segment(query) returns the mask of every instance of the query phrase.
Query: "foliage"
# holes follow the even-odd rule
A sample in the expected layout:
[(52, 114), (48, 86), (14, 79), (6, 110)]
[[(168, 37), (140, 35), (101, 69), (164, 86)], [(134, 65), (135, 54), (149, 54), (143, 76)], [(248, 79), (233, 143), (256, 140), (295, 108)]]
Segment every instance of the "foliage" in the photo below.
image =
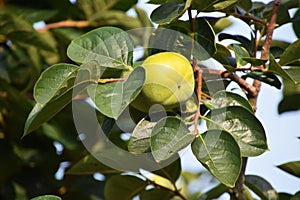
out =
[[(268, 150), (267, 140), (264, 128), (255, 114), (256, 104), (252, 102), (258, 95), (257, 88), (246, 81), (255, 80), (280, 89), (283, 85), (283, 97), (278, 107), (278, 113), (300, 110), (300, 95), (299, 40), (292, 43), (271, 40), (269, 23), (274, 15), (272, 10), (277, 9), (277, 26), (292, 23), (295, 34), (299, 36), (299, 0), (283, 1), (278, 8), (271, 3), (231, 0), (206, 1), (202, 0), (152, 0), (148, 3), (157, 4), (149, 19), (145, 11), (136, 6), (137, 0), (122, 1), (95, 0), (71, 2), (67, 0), (21, 1), (15, 0), (7, 1), (0, 1), (0, 145), (1, 153), (0, 199), (121, 199), (131, 199), (137, 196), (141, 199), (206, 199), (217, 198), (224, 193), (229, 193), (233, 199), (252, 199), (250, 190), (262, 199), (290, 199), (299, 197), (299, 194), (278, 194), (268, 181), (256, 176), (247, 175), (242, 186), (243, 192), (235, 197), (233, 191), (238, 192), (239, 178), (243, 173), (245, 158), (259, 156)], [(129, 105), (139, 95), (145, 81), (145, 70), (139, 66), (145, 57), (161, 51), (175, 51), (187, 57), (191, 62), (198, 84), (195, 88), (195, 96), (173, 111), (163, 112), (159, 110), (143, 114)], [(127, 170), (131, 160), (125, 160), (118, 169), (99, 161), (97, 155), (105, 150), (106, 142), (84, 132), (98, 133), (99, 126), (107, 140), (134, 159), (146, 154), (150, 163), (155, 163), (156, 170)], [(199, 191), (195, 193), (189, 191), (188, 184), (206, 175), (182, 172), (178, 152), (190, 146), (195, 157), (208, 171), (214, 187), (205, 192)], [(241, 23), (248, 25), (251, 38), (235, 34), (221, 33), (230, 24), (228, 16), (239, 18)], [(281, 169), (299, 178), (299, 160), (277, 166)], [(244, 96), (225, 90), (230, 82), (237, 82), (240, 90), (245, 92)], [(148, 46), (140, 60), (133, 59), (137, 46)], [(216, 12), (224, 13), (223, 17), (199, 17), (200, 13)], [(222, 64), (222, 70), (217, 70), (203, 61), (209, 59), (213, 63)], [(105, 158), (111, 161), (118, 161), (118, 155), (108, 153)], [(257, 53), (268, 49), (267, 56), (258, 58)], [(207, 130), (201, 133), (197, 127), (204, 122)], [(229, 39), (233, 42), (226, 47), (220, 41)], [(33, 28), (36, 22), (46, 23), (44, 27)], [(295, 16), (290, 16), (288, 10), (297, 8)], [(180, 18), (186, 13), (190, 16), (187, 21)], [(160, 25), (156, 28), (140, 29), (153, 26), (152, 22)], [(128, 15), (128, 10), (135, 11), (135, 16)], [(75, 119), (74, 108), (81, 118)], [(130, 132), (129, 140), (121, 137)], [(85, 143), (89, 143), (93, 149), (86, 148)], [(78, 123), (85, 125), (86, 129), (81, 129)], [(94, 103), (87, 103), (87, 98)], [(102, 177), (99, 182), (97, 175)]]

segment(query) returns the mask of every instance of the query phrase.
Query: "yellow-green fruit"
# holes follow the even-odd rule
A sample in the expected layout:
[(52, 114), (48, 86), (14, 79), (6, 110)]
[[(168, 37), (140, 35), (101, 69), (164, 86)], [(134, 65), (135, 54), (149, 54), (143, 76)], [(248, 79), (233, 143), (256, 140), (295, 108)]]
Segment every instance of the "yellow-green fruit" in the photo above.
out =
[(175, 107), (176, 107), (181, 103), (186, 101), (192, 96), (194, 89), (194, 80), (193, 71), (190, 62), (183, 56), (177, 53), (171, 52), (163, 52), (150, 56), (143, 62), (142, 67), (145, 69), (146, 77), (145, 83), (141, 92), (135, 100), (133, 101), (132, 106), (144, 112), (148, 112), (150, 107), (155, 104), (159, 104), (165, 107), (165, 109), (170, 110)]

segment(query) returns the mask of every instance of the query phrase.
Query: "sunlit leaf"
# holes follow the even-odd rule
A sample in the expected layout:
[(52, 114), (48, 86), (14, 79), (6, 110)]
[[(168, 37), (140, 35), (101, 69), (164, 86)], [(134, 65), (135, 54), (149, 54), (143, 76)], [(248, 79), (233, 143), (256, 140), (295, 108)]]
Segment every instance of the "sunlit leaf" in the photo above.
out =
[[(67, 65), (53, 65), (53, 69), (64, 67), (69, 68), (69, 73), (64, 73), (64, 80), (58, 79), (61, 81), (60, 84), (52, 88), (50, 83), (56, 81), (56, 77), (60, 77), (59, 71), (53, 70), (50, 68), (43, 73), (42, 77), (46, 78), (41, 78), (38, 84), (39, 89), (37, 89), (35, 95), (42, 103), (37, 102), (32, 110), (29, 115), (26, 121), (24, 131), (24, 136), (35, 130), (41, 126), (45, 122), (49, 120), (70, 103), (72, 99), (72, 95), (81, 92), (84, 88), (90, 84), (94, 83), (98, 78), (99, 70), (98, 63), (94, 62), (84, 64), (79, 70), (79, 67), (71, 67)], [(53, 80), (53, 73), (55, 74), (55, 78)], [(48, 86), (42, 82), (48, 83)], [(45, 87), (47, 89), (42, 89)]]
[(52, 195), (42, 195), (44, 196), (40, 196), (30, 199), (33, 200), (62, 200), (60, 197)]
[(247, 50), (241, 46), (236, 44), (233, 44), (232, 46), (235, 54), (236, 64), (237, 62), (237, 67), (245, 66), (248, 63), (242, 59), (246, 57), (250, 57), (250, 56)]
[(220, 182), (229, 187), (234, 187), (236, 181), (239, 175), (241, 168), (241, 156), (239, 147), (234, 138), (228, 132), (219, 130), (210, 130), (205, 133), (197, 137), (192, 144), (192, 149), (193, 153), (196, 157), (203, 165), (206, 168), (210, 171), (212, 175), (216, 177)]
[(198, 10), (199, 11), (219, 11), (227, 8), (238, 2), (238, 0), (196, 0), (194, 1), (193, 2), (193, 8)]
[(80, 63), (84, 63), (88, 62), (92, 60), (98, 61), (101, 66), (114, 68), (125, 69), (131, 69), (132, 62), (133, 56), (133, 42), (129, 35), (121, 29), (114, 27), (100, 27), (102, 28), (95, 29), (87, 33), (72, 41), (67, 50), (67, 54), (69, 58), (76, 62)]
[(88, 95), (92, 98), (96, 105), (103, 114), (107, 116), (112, 118), (117, 119), (120, 115), (125, 109), (136, 97), (142, 89), (145, 79), (145, 70), (141, 67), (136, 67), (125, 82), (122, 81), (110, 83), (106, 83), (97, 85), (92, 85), (88, 87)]

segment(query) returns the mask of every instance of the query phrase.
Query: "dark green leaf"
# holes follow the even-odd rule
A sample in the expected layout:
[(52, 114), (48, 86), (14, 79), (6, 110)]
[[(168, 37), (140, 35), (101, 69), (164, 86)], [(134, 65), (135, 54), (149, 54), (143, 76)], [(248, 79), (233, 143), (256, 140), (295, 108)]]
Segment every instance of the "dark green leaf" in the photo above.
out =
[(177, 152), (185, 147), (193, 141), (196, 136), (190, 132), (187, 127), (179, 118), (175, 117), (167, 117), (158, 121), (158, 123), (153, 127), (151, 137), (151, 150), (155, 160), (158, 162), (165, 160), (175, 155)]
[(211, 26), (208, 21), (204, 18), (197, 18), (195, 22), (195, 30), (196, 30), (195, 34), (195, 38), (198, 43), (199, 44), (205, 49), (210, 56), (214, 55), (216, 51), (216, 47), (215, 34), (212, 27)]
[(239, 1), (238, 2), (238, 6), (239, 6), (245, 11), (248, 13), (252, 7), (252, 1), (250, 0), (241, 0)]
[(300, 161), (293, 161), (295, 162), (291, 162), (285, 163), (281, 165), (277, 166), (279, 168), (286, 172), (295, 176), (299, 178), (300, 178)]
[(242, 156), (246, 157), (253, 156), (257, 156), (263, 153), (268, 150), (267, 142), (265, 132), (263, 127), (259, 120), (255, 117), (253, 113), (243, 107), (237, 106), (231, 106), (229, 107), (213, 110), (208, 114), (209, 121), (207, 121), (208, 130), (213, 129), (223, 129), (229, 132), (235, 139), (239, 145), (241, 152)]
[(208, 191), (201, 195), (201, 196), (200, 200), (209, 199), (216, 199), (220, 197), (220, 196), (226, 192), (228, 192), (228, 188), (224, 185), (222, 184), (218, 184), (218, 185), (214, 187)]
[(286, 48), (280, 57), (280, 59), (279, 63), (281, 66), (285, 66), (296, 61), (299, 61), (300, 57), (300, 39), (299, 39), (293, 43)]
[(300, 37), (300, 10), (298, 10), (295, 14), (292, 20), (292, 23), (293, 29), (295, 33), (298, 38)]
[(142, 191), (143, 191), (146, 186), (147, 186), (147, 182), (135, 176), (127, 175), (116, 175), (107, 180), (104, 190), (105, 195), (105, 199), (110, 200), (120, 200), (120, 196), (123, 199), (131, 199), (136, 195)]
[(281, 192), (283, 193), (278, 193), (278, 199), (281, 200), (291, 200), (292, 196), (291, 194), (285, 193)]
[(245, 182), (246, 186), (250, 189), (263, 200), (276, 199), (277, 199), (277, 193), (270, 183), (268, 182), (264, 179), (258, 176), (254, 175), (246, 175), (245, 178), (246, 179)]
[(292, 81), (293, 83), (297, 83), (296, 82), (293, 78), (287, 71), (283, 70), (280, 64), (276, 62), (276, 61), (272, 54), (270, 54), (269, 58), (270, 62), (269, 64), (268, 71), (275, 73), (280, 76), (284, 79), (288, 81)]
[(181, 173), (181, 165), (180, 158), (176, 160), (169, 165), (156, 171), (151, 172), (153, 173), (160, 176), (167, 178), (169, 180), (174, 184), (176, 184), (175, 183), (179, 177)]
[(156, 122), (151, 122), (144, 119), (142, 119), (137, 125), (131, 135), (131, 137), (128, 143), (128, 150), (133, 153), (138, 154), (140, 154), (150, 151), (150, 139), (152, 130)]
[(158, 24), (168, 24), (182, 16), (186, 10), (190, 7), (192, 1), (190, 0), (188, 0), (184, 3), (168, 2), (161, 5), (152, 12), (150, 17), (152, 21)]
[(19, 43), (29, 45), (33, 45), (41, 49), (43, 49), (49, 51), (54, 51), (51, 44), (48, 43), (48, 41), (41, 37), (41, 34), (37, 32), (33, 29), (32, 24), (25, 20), (21, 17), (15, 15), (11, 12), (2, 7), (1, 9), (0, 7), (0, 24), (1, 28), (0, 30), (0, 34), (3, 35), (14, 43)]
[(251, 77), (249, 78), (255, 79), (270, 85), (276, 87), (274, 88), (280, 89), (281, 87), (281, 82), (278, 78), (277, 76), (270, 72), (257, 72), (253, 71), (253, 72), (248, 73), (242, 77), (244, 78)]
[(145, 190), (141, 192), (139, 197), (140, 199), (141, 200), (154, 200), (171, 199), (175, 195), (174, 192), (172, 192), (168, 190), (157, 188), (152, 188), (154, 189)]
[(40, 196), (30, 199), (33, 200), (62, 200), (60, 197), (52, 195), (42, 195), (44, 196)]
[(284, 82), (283, 95), (283, 97), (278, 106), (278, 110), (279, 114), (283, 114), (281, 113), (285, 112), (299, 110), (300, 108), (300, 100), (299, 102), (300, 96), (300, 83), (296, 84), (289, 82)]
[(100, 27), (102, 28), (95, 29), (91, 31), (72, 41), (67, 50), (67, 54), (69, 58), (76, 62), (81, 63), (85, 63), (94, 60), (98, 61), (101, 66), (114, 68), (125, 69), (132, 69), (133, 49), (133, 42), (127, 33), (120, 29), (115, 27)]
[(129, 104), (135, 99), (142, 89), (145, 79), (145, 70), (141, 67), (136, 67), (125, 82), (121, 82), (107, 83), (96, 85), (92, 85), (88, 87), (88, 93), (99, 109), (103, 114), (107, 116), (112, 118), (117, 119)]
[(240, 42), (241, 46), (245, 47), (248, 51), (251, 51), (252, 47), (252, 43), (249, 39), (244, 36), (240, 35), (233, 35), (225, 33), (220, 33), (218, 37), (220, 41), (227, 39), (230, 39)]
[(232, 106), (240, 106), (245, 108), (251, 112), (253, 113), (253, 110), (249, 102), (243, 97), (242, 96), (235, 93), (229, 92), (223, 90), (218, 92), (213, 95), (211, 103), (213, 107), (213, 109), (222, 108)]
[(197, 137), (192, 144), (192, 149), (193, 153), (196, 157), (203, 165), (206, 168), (210, 171), (212, 175), (216, 177), (220, 182), (229, 187), (234, 187), (236, 181), (239, 175), (241, 168), (241, 156), (239, 147), (234, 138), (228, 132), (219, 130), (210, 130), (205, 133)]
[(71, 167), (66, 173), (66, 174), (75, 175), (91, 175), (98, 172), (100, 173), (107, 174), (117, 173), (121, 172), (117, 170), (109, 167), (103, 164), (92, 155), (87, 155), (72, 166)]
[(264, 64), (269, 60), (263, 59), (258, 59), (251, 57), (247, 57), (249, 58), (245, 57), (241, 59), (243, 59), (243, 60), (249, 63), (253, 66), (259, 66)]
[(101, 12), (97, 13), (92, 16), (90, 20), (92, 25), (96, 27), (102, 26), (101, 27), (107, 26), (111, 26), (118, 27), (122, 29), (127, 30), (138, 28), (142, 28), (143, 27), (140, 20), (138, 18), (129, 16), (124, 12), (119, 10), (107, 10), (109, 11)]

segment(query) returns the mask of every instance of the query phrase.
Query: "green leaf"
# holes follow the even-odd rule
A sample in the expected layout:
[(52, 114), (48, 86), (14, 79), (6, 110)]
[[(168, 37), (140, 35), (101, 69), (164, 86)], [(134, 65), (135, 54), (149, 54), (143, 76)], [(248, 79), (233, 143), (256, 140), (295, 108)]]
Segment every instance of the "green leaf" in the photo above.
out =
[[(59, 92), (60, 89), (64, 90), (64, 89), (68, 87), (68, 83), (66, 80), (70, 75), (75, 73), (76, 74), (79, 68), (77, 65), (62, 63), (58, 64), (56, 64), (48, 68), (41, 74), (34, 87), (34, 98), (37, 103), (44, 104), (48, 102), (51, 99), (55, 98), (55, 95), (61, 95)], [(73, 84), (73, 81), (70, 83)]]
[(298, 10), (295, 14), (292, 20), (292, 26), (295, 33), (298, 38), (300, 38), (300, 10)]
[(290, 67), (289, 66), (286, 70), (285, 68), (285, 71), (288, 75), (292, 77), (292, 78), (296, 83), (300, 83), (300, 67), (298, 66), (294, 66)]
[(270, 54), (269, 57), (270, 62), (269, 64), (268, 71), (271, 72), (275, 73), (283, 78), (283, 79), (291, 81), (294, 83), (296, 83), (296, 82), (293, 78), (287, 71), (283, 70), (280, 64), (276, 62), (276, 61), (272, 54)]
[(239, 145), (243, 157), (256, 156), (261, 154), (268, 150), (267, 142), (265, 132), (263, 127), (259, 120), (255, 117), (253, 113), (243, 107), (237, 106), (231, 106), (227, 107), (213, 110), (208, 114), (209, 121), (208, 119), (207, 124), (208, 129), (222, 129), (228, 131), (235, 139)]
[(214, 55), (216, 51), (216, 43), (215, 34), (213, 29), (209, 23), (205, 18), (197, 18), (195, 22), (195, 38), (198, 43), (203, 47), (210, 56)]
[(282, 54), (281, 54), (279, 63), (281, 66), (285, 66), (296, 61), (299, 61), (300, 59), (300, 39), (299, 39), (293, 43), (286, 48)]
[(150, 151), (150, 139), (152, 130), (156, 122), (152, 122), (145, 120), (147, 119), (142, 119), (137, 125), (133, 131), (131, 135), (131, 137), (128, 143), (128, 150), (133, 153), (136, 154), (140, 154)]
[(265, 59), (259, 59), (251, 57), (245, 57), (241, 59), (243, 59), (243, 60), (249, 63), (253, 66), (259, 66), (264, 64), (269, 60)]
[(177, 152), (185, 147), (193, 141), (195, 137), (195, 135), (191, 133), (183, 122), (179, 118), (175, 117), (166, 117), (160, 120), (159, 120), (157, 124), (153, 127), (151, 137), (151, 151), (153, 155), (155, 160), (158, 162), (166, 160), (176, 154)]
[(103, 164), (92, 155), (87, 155), (72, 166), (66, 172), (66, 174), (73, 175), (91, 175), (97, 172), (104, 174), (120, 173), (121, 172), (117, 170), (107, 166)]
[(173, 162), (169, 165), (156, 171), (151, 172), (153, 173), (160, 176), (164, 177), (170, 181), (174, 184), (176, 184), (175, 183), (179, 177), (181, 173), (181, 165), (180, 158), (179, 158)]
[(246, 175), (245, 178), (245, 185), (250, 189), (263, 200), (276, 199), (277, 199), (277, 194), (275, 190), (269, 182), (268, 182), (264, 179), (258, 176), (254, 175)]
[(232, 45), (234, 51), (237, 65), (237, 67), (245, 66), (248, 63), (242, 59), (246, 57), (250, 57), (250, 56), (247, 50), (239, 45), (235, 44)]
[(44, 40), (40, 33), (36, 32), (33, 28), (32, 24), (31, 24), (23, 18), (19, 16), (16, 16), (12, 11), (11, 13), (10, 9), (5, 9), (5, 7), (1, 7), (3, 8), (0, 8), (0, 24), (1, 28), (0, 31), (0, 35), (3, 35), (8, 39), (12, 41), (12, 43), (17, 43), (29, 45), (33, 45), (41, 49), (49, 51), (54, 51), (54, 50), (47, 40)]
[(157, 188), (152, 188), (154, 189), (145, 190), (140, 193), (139, 199), (142, 200), (156, 200), (169, 199), (173, 199), (171, 198), (175, 196), (174, 192), (165, 189)]
[(239, 1), (240, 0), (194, 0), (193, 3), (193, 8), (199, 11), (220, 11), (225, 9), (231, 6)]
[(200, 199), (202, 200), (203, 199), (216, 199), (220, 197), (220, 196), (226, 192), (228, 192), (228, 187), (226, 187), (226, 186), (222, 184), (218, 184), (218, 185), (214, 187), (208, 191), (203, 194), (202, 194)]
[(93, 14), (93, 15), (90, 20), (92, 22), (90, 22), (93, 26), (98, 27), (110, 26), (119, 27), (125, 30), (128, 30), (137, 28), (141, 28), (143, 27), (140, 20), (139, 19), (135, 17), (129, 16), (125, 12), (118, 10), (108, 10), (104, 12), (100, 12)]
[(62, 200), (60, 197), (52, 195), (42, 195), (44, 196), (40, 196), (30, 199), (33, 200)]
[(280, 89), (282, 84), (281, 83), (281, 82), (276, 75), (273, 74), (275, 73), (267, 72), (252, 71), (252, 72), (246, 74), (242, 77), (244, 78), (251, 77), (249, 78), (255, 79), (270, 85), (276, 87), (278, 89)]
[(121, 29), (114, 27), (102, 27), (93, 30), (87, 33), (72, 41), (67, 50), (67, 54), (70, 59), (76, 62), (80, 63), (84, 63), (88, 62), (92, 60), (98, 61), (101, 66), (113, 68), (124, 69), (132, 69), (133, 49), (134, 49), (133, 42), (129, 35)]
[(131, 199), (136, 195), (142, 191), (143, 191), (146, 186), (148, 185), (147, 182), (135, 176), (127, 175), (115, 175), (110, 178), (106, 183), (104, 190), (105, 199), (110, 200), (120, 200), (120, 196), (123, 199)]
[(187, 0), (185, 3), (169, 2), (165, 3), (161, 5), (157, 8), (151, 13), (150, 17), (152, 21), (158, 24), (168, 24), (182, 16), (186, 10), (190, 7), (192, 1), (191, 0)]
[(285, 112), (299, 110), (300, 108), (300, 100), (299, 102), (300, 96), (300, 83), (295, 84), (291, 82), (284, 82), (283, 95), (283, 97), (278, 106), (278, 110), (279, 114), (281, 114)]
[(254, 113), (252, 107), (249, 102), (245, 98), (238, 94), (232, 92), (228, 92), (223, 90), (218, 92), (213, 95), (211, 103), (213, 107), (213, 109), (222, 108), (232, 106), (240, 106), (246, 109), (252, 113)]
[[(48, 83), (52, 81), (49, 80), (56, 81), (53, 79), (53, 72), (56, 76), (60, 76), (55, 69), (65, 67), (69, 69), (69, 73), (62, 74), (64, 75), (64, 79), (58, 87), (52, 88), (50, 83), (48, 86), (48, 90), (37, 90), (35, 96), (44, 103), (36, 103), (34, 107), (30, 113), (26, 121), (24, 131), (23, 137), (40, 127), (43, 123), (47, 121), (53, 117), (67, 105), (71, 102), (72, 98), (72, 94), (75, 95), (82, 91), (86, 86), (94, 82), (98, 79), (99, 71), (98, 63), (94, 62), (84, 64), (79, 70), (79, 67), (71, 67), (67, 65), (55, 65), (51, 67), (43, 72), (42, 77), (38, 82), (38, 87), (47, 85), (42, 83), (44, 81)], [(48, 95), (48, 92), (55, 95)], [(45, 95), (45, 97), (42, 96)]]
[(239, 6), (245, 11), (248, 13), (252, 7), (252, 1), (250, 0), (239, 0), (238, 2), (238, 6)]
[(92, 85), (88, 87), (88, 93), (89, 95), (95, 103), (98, 108), (99, 108), (100, 112), (107, 116), (112, 118), (117, 119), (129, 104), (135, 99), (142, 89), (145, 79), (145, 70), (141, 67), (136, 67), (125, 82), (120, 82), (108, 83), (96, 85)]
[(240, 42), (241, 46), (245, 47), (248, 51), (251, 51), (252, 47), (252, 43), (247, 37), (240, 35), (233, 35), (225, 33), (221, 33), (220, 35), (219, 33), (218, 39), (219, 37), (219, 41), (225, 40), (226, 39), (230, 39)]
[(209, 130), (205, 133), (200, 135), (196, 138), (192, 144), (192, 150), (197, 159), (202, 163), (204, 167), (208, 169), (212, 175), (216, 177), (219, 181), (228, 187), (234, 187), (236, 181), (237, 181), (241, 168), (241, 155), (239, 147), (234, 138), (229, 133), (225, 131), (215, 130)]
[(295, 162), (291, 162), (285, 163), (281, 165), (277, 166), (279, 168), (284, 171), (297, 177), (300, 178), (300, 161), (293, 161)]

